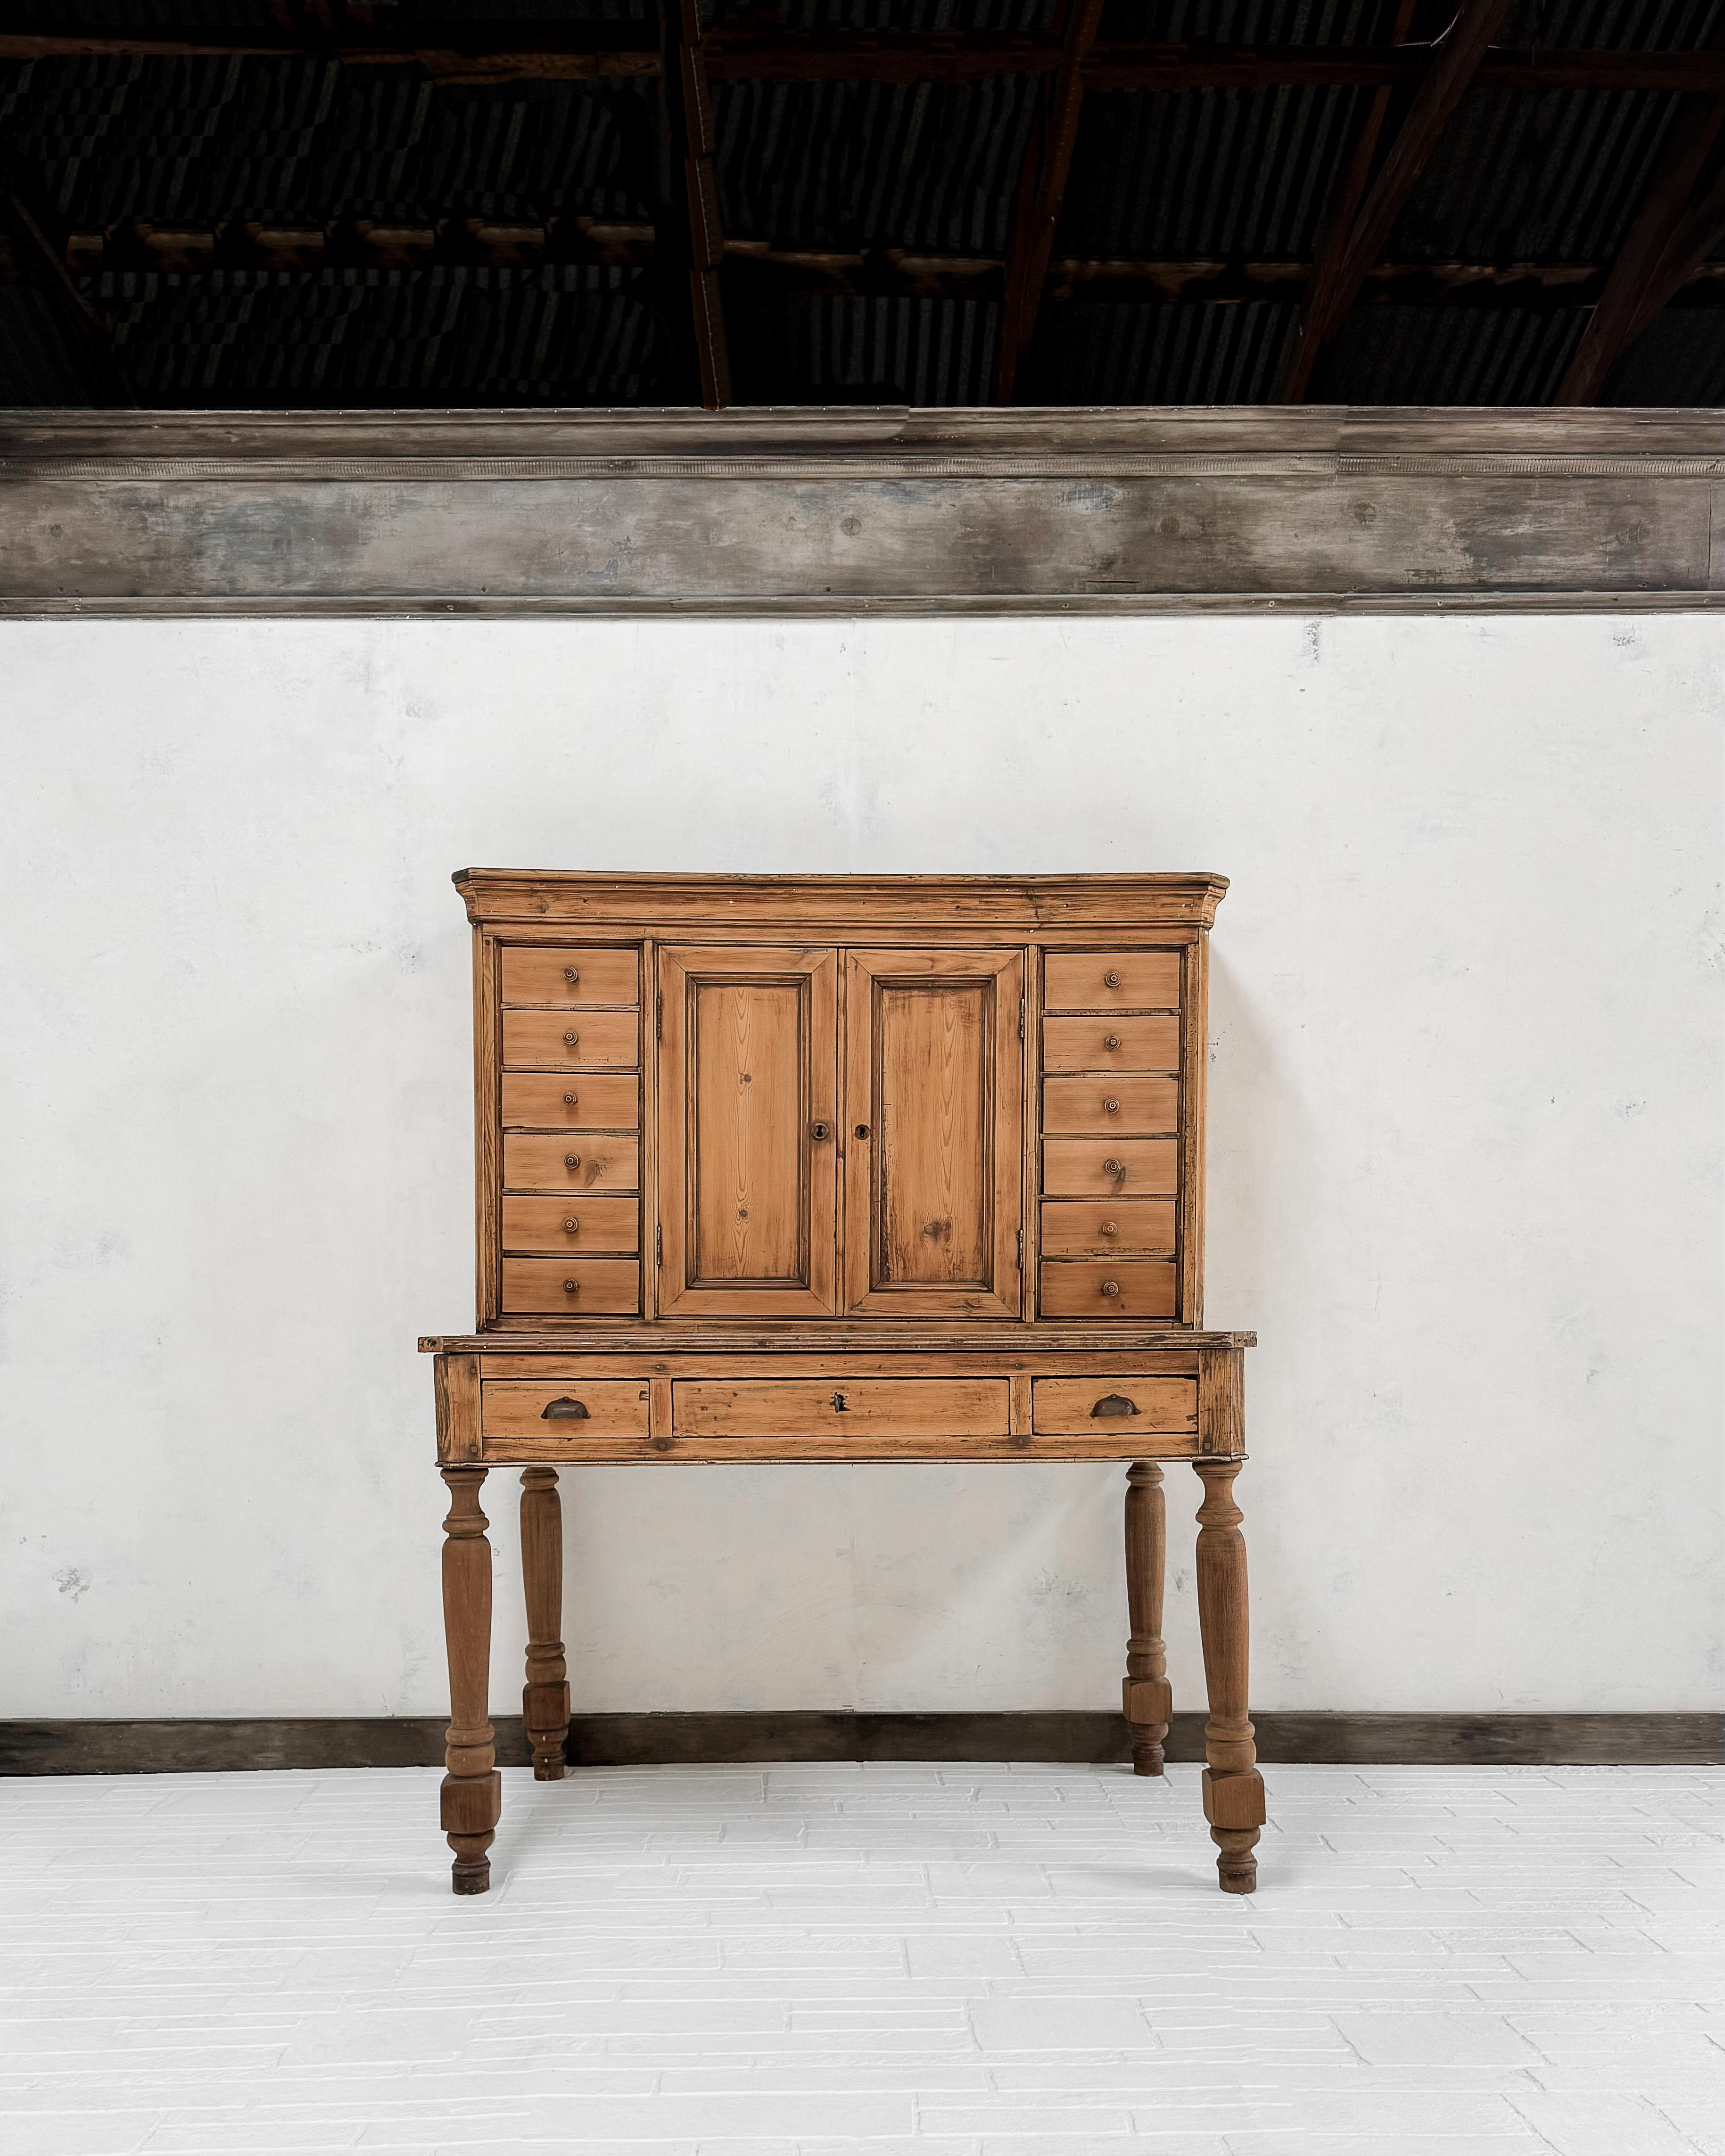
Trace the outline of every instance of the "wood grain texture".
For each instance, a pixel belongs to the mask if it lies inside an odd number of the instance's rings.
[[[561,1504],[555,1468],[543,1465],[529,1467],[522,1475],[519,1517],[527,1631],[522,1721],[531,1749],[535,1779],[544,1781],[562,1779],[571,1703],[562,1629],[563,1541]]]
[[[1180,1023],[1178,1016],[1049,1016],[1043,1020],[1044,1069],[1051,1073],[1178,1073],[1180,1066]]]
[[[564,1378],[490,1381],[482,1387],[480,1425],[486,1440],[516,1436],[539,1438],[594,1436],[645,1437],[649,1433],[649,1382],[644,1377],[624,1379],[595,1378],[578,1370]],[[586,1411],[577,1416],[576,1406]]]
[[[659,1132],[661,1312],[683,1317],[831,1316],[837,1309],[838,1137],[838,960],[833,949],[687,946],[661,949]]]
[[[639,1062],[639,1023],[635,1013],[611,1010],[550,1011],[506,1008],[501,1014],[502,1060],[506,1070],[579,1070],[591,1068],[634,1069]]]
[[[501,950],[501,993],[502,1004],[567,1007],[638,1006],[640,999],[640,955],[638,947],[599,948],[506,946]]]
[[[639,1125],[640,1082],[635,1075],[593,1073],[543,1074],[506,1071],[501,1077],[501,1121],[505,1128],[584,1129],[599,1132],[630,1131]]]
[[[1141,1199],[1050,1200],[1041,1207],[1041,1245],[1044,1256],[1050,1259],[1085,1258],[1174,1257],[1177,1248],[1177,1206],[1173,1199]]]
[[[1397,411],[1267,407],[1211,411],[372,413],[8,413],[0,423],[0,613],[744,613],[1114,611],[1718,606],[1723,572],[1712,559],[1712,490],[1721,474],[1722,424],[1712,413]]]
[[[1043,1130],[1050,1135],[1141,1135],[1147,1133],[1177,1134],[1179,1126],[1178,1081],[1159,1078],[1096,1076],[1049,1077],[1044,1084]]]
[[[548,1258],[505,1255],[501,1261],[501,1301],[504,1312],[524,1315],[613,1315],[637,1312],[640,1306],[640,1273],[638,1261],[633,1259],[562,1256]]]
[[[845,1089],[839,1117],[845,1149],[846,1310],[915,1317],[1020,1317],[1019,1232],[1021,1226],[1024,973],[1023,952],[851,951],[845,959]]]
[[[701,1711],[574,1715],[566,1750],[571,1763],[595,1766],[834,1759],[1123,1761],[1131,1756],[1131,1732],[1118,1712],[1101,1710],[867,1712],[820,1709],[735,1712]],[[1725,1717],[1716,1712],[1534,1713],[1269,1711],[1254,1716],[1259,1761],[1280,1763],[1717,1766],[1725,1756]],[[0,1720],[0,1776],[24,1776],[429,1767],[443,1763],[444,1722],[436,1717]],[[1204,1713],[1174,1713],[1164,1746],[1168,1759],[1191,1764],[1204,1760]],[[500,1766],[528,1766],[531,1752],[519,1717],[495,1717],[495,1748]]]
[[[1052,1317],[1114,1316],[1134,1320],[1174,1316],[1178,1297],[1178,1276],[1173,1264],[1153,1260],[1044,1260],[1040,1281],[1040,1306],[1044,1314]]]
[[[631,1198],[583,1198],[577,1201],[555,1197],[508,1195],[502,1200],[502,1245],[506,1255],[542,1253],[577,1255],[636,1254],[639,1246],[639,1201]]]
[[[842,1440],[1008,1435],[1008,1381],[997,1378],[783,1380],[693,1379],[673,1382],[672,1433],[680,1437],[771,1438],[826,1435]]]
[[[441,1463],[475,1462],[480,1458],[480,1358],[475,1354],[439,1355],[434,1365],[438,1458]]]
[[[1197,1435],[1197,1383],[1180,1378],[1100,1373],[1087,1377],[1039,1377],[1032,1379],[1033,1427],[1039,1435],[1094,1435],[1103,1424],[1122,1432]]]
[[[441,1821],[454,1856],[451,1889],[459,1896],[486,1892],[490,1883],[489,1851],[501,1810],[501,1776],[496,1773],[487,1700],[492,1597],[491,1552],[485,1534],[489,1523],[480,1506],[486,1469],[464,1465],[440,1470],[451,1501],[444,1524],[441,1584],[452,1712],[445,1734],[444,1777],[441,1789]]]
[[[1178,1181],[1178,1148],[1176,1140],[1132,1138],[1070,1139],[1049,1137],[1044,1142],[1044,1191],[1050,1198],[1101,1198],[1111,1200],[1174,1195]]]
[[[1157,1777],[1164,1772],[1164,1745],[1172,1718],[1172,1692],[1166,1672],[1166,1649],[1162,1635],[1166,1556],[1166,1512],[1162,1469],[1152,1461],[1139,1459],[1128,1469],[1124,1525],[1129,1625],[1126,1674],[1122,1682],[1122,1711],[1130,1733],[1134,1774]]]
[[[504,1134],[502,1186],[507,1191],[580,1195],[634,1192],[639,1185],[639,1145],[636,1138],[615,1133],[580,1131],[543,1135],[512,1132]]]
[[[1051,1011],[1084,1012],[1178,1009],[1180,997],[1180,953],[1177,951],[1117,951],[1050,953],[1045,972],[1044,1007]]]

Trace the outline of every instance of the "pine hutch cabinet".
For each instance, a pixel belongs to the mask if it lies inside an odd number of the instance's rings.
[[[1246,1560],[1231,1487],[1243,1460],[1243,1354],[1253,1335],[1202,1330],[1207,939],[1226,880],[1207,874],[1048,877],[619,875],[469,870],[455,875],[474,927],[479,1324],[474,1335],[433,1337],[439,1469],[451,1493],[443,1575],[452,1699],[442,1806],[457,1893],[484,1892],[501,1799],[487,1700],[491,1570],[480,1488],[490,1466],[519,1466],[528,1639],[524,1713],[539,1778],[561,1778],[570,1708],[562,1638],[558,1466],[579,1463],[1117,1460],[1127,1466],[1125,1532],[1130,1625],[1123,1701],[1137,1772],[1159,1774],[1171,1704],[1161,1630],[1165,1531],[1161,1462],[1189,1460],[1204,1483],[1196,1577],[1209,1701],[1204,1794],[1224,1891],[1251,1891],[1264,1799],[1247,1714]]]

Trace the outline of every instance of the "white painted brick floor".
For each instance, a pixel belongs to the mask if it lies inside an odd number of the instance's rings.
[[[510,1771],[490,1896],[452,1898],[431,1771],[17,1780],[0,1784],[8,1881],[0,1922],[0,2150],[8,2156],[376,2149],[413,2156],[570,2149],[590,2156],[1725,2156],[1725,1770],[1273,1768],[1259,1894],[1219,1895],[1192,1767],[1156,1784],[1107,1767],[839,1765],[581,1771],[552,1786]]]

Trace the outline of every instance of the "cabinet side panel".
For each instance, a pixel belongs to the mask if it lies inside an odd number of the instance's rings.
[[[1179,1234],[1179,1318],[1195,1327],[1203,1324],[1206,1146],[1206,1091],[1209,1055],[1207,1004],[1209,937],[1201,933],[1184,952],[1181,1003],[1181,1098]]]
[[[481,930],[474,937],[474,1020],[476,1256],[476,1326],[480,1331],[495,1323],[501,1309],[501,1165],[498,953],[495,942]]]

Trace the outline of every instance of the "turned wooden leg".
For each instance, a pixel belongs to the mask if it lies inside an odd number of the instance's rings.
[[[454,1856],[451,1884],[456,1894],[483,1893],[490,1885],[489,1850],[501,1812],[501,1778],[495,1767],[494,1732],[487,1716],[492,1586],[491,1554],[479,1497],[486,1470],[478,1466],[450,1466],[440,1471],[452,1499],[444,1522],[442,1582],[452,1717],[446,1732],[446,1773],[441,1789],[442,1824]]]
[[[1194,1462],[1206,1490],[1198,1517],[1197,1593],[1209,1709],[1205,1730],[1204,1812],[1219,1851],[1218,1871],[1223,1892],[1250,1893],[1257,1883],[1255,1851],[1266,1816],[1263,1783],[1255,1764],[1253,1726],[1247,1716],[1249,1643],[1246,1554],[1231,1487],[1241,1463],[1221,1459]]]
[[[1153,1461],[1137,1461],[1129,1467],[1125,1507],[1125,1548],[1130,1633],[1122,1691],[1124,1714],[1130,1729],[1135,1774],[1160,1776],[1163,1772],[1163,1745],[1171,1717],[1171,1689],[1166,1676],[1166,1652],[1162,1631],[1166,1534],[1163,1471]]]
[[[534,1779],[545,1782],[562,1779],[570,1707],[564,1646],[561,1636],[562,1589],[562,1532],[557,1471],[550,1466],[535,1465],[522,1473],[520,1516],[523,1578],[528,1629],[522,1717],[532,1748]]]

